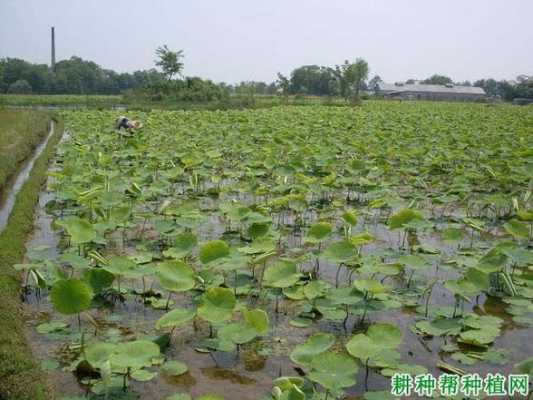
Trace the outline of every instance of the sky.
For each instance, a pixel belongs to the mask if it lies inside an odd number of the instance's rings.
[[[103,67],[125,72],[154,67],[155,48],[166,43],[173,50],[184,49],[185,75],[233,83],[245,80],[275,81],[277,71],[286,74],[298,66],[313,64],[332,66],[361,57],[369,62],[371,76],[378,74],[386,82],[425,78],[435,73],[447,75],[458,81],[492,77],[496,79],[513,79],[520,74],[533,75],[533,0],[217,0],[0,0],[0,57],[16,57],[39,63],[50,63],[50,26],[56,27],[56,59],[60,60],[76,55],[95,62]]]

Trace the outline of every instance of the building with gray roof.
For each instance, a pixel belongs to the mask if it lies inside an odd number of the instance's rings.
[[[408,99],[431,100],[465,101],[470,100],[478,100],[486,98],[486,94],[483,88],[478,87],[454,85],[453,84],[443,85],[424,84],[418,83],[409,84],[401,83],[390,84],[379,82],[376,88],[376,94],[391,98]]]

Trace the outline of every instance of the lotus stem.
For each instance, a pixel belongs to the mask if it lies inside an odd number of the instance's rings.
[[[365,391],[368,391],[368,387],[369,369],[369,365],[368,367],[369,362],[369,358],[367,358],[365,362]]]
[[[166,304],[165,309],[167,310],[169,309],[169,305],[171,298],[171,294],[173,293],[169,291]]]
[[[335,279],[335,287],[338,288],[339,280],[340,271],[342,267],[343,264],[341,262],[338,266]]]

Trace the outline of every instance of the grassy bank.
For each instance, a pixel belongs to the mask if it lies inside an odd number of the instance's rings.
[[[13,269],[13,265],[22,262],[25,252],[25,242],[27,237],[33,229],[34,212],[42,185],[46,180],[49,160],[54,156],[56,146],[61,137],[63,126],[60,121],[56,126],[54,135],[50,139],[46,147],[35,163],[30,176],[17,196],[16,203],[11,215],[7,226],[0,236],[0,320],[2,325],[0,331],[0,400],[37,400],[50,398],[47,386],[39,367],[33,358],[24,334],[24,323],[20,298],[21,283],[19,273]]]
[[[205,101],[184,101],[170,97],[154,100],[148,97],[134,94],[120,95],[20,95],[0,94],[0,105],[15,107],[48,107],[71,108],[107,109],[116,106],[123,106],[133,110],[150,110],[154,109],[175,110],[222,110],[256,108],[267,108],[282,105],[321,105],[340,106],[347,105],[345,101],[338,97],[328,97],[293,95],[285,97],[274,95],[232,95],[221,100]]]
[[[32,153],[35,147],[43,140],[47,133],[48,127],[48,115],[43,112],[27,110],[0,110],[0,198],[5,187],[10,177],[16,173],[20,166]]]
[[[80,107],[97,108],[102,107],[107,108],[122,102],[122,96],[118,95],[31,95],[0,94],[0,105],[19,107],[31,106],[36,107],[40,106],[47,107]]]

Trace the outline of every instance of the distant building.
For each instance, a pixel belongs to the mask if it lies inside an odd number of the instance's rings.
[[[460,101],[477,100],[486,98],[486,94],[483,88],[477,87],[453,85],[454,84],[442,85],[422,84],[417,82],[410,84],[399,83],[391,84],[380,82],[377,86],[375,93],[390,98],[395,98],[413,100],[437,100]]]

